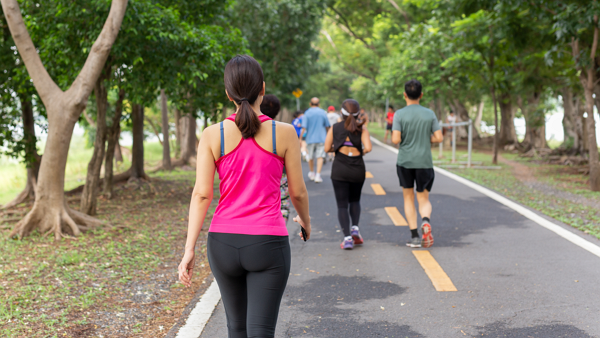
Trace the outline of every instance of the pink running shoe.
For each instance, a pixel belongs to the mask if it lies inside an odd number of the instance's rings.
[[[340,245],[341,249],[346,250],[352,250],[353,248],[353,240],[351,239],[346,240],[346,238]]]
[[[427,248],[431,247],[433,245],[434,241],[432,234],[431,227],[430,223],[424,221],[421,227],[422,231],[422,247]]]
[[[359,245],[364,243],[363,239],[358,229],[352,229],[351,231],[351,235],[353,239],[355,245]]]

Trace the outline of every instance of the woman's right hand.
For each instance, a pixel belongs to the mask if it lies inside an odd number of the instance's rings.
[[[304,239],[303,236],[302,232],[299,233],[300,237],[304,240],[306,240],[310,239],[311,235],[311,226],[310,222],[307,224],[301,219],[299,215],[293,218],[293,221],[299,223],[304,229],[308,238]]]

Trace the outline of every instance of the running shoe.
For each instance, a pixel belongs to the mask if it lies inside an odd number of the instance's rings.
[[[420,248],[422,245],[421,240],[419,237],[415,237],[406,243],[406,246],[414,248]]]
[[[345,239],[340,245],[341,249],[346,250],[352,250],[353,248],[353,239],[349,238],[351,239]]]
[[[317,183],[322,183],[323,181],[323,180],[320,174],[316,174],[314,178],[314,182]]]
[[[309,172],[308,175],[309,180],[314,181],[315,179],[315,173],[313,172]]]
[[[432,234],[431,227],[430,223],[426,222],[423,222],[421,227],[422,233],[422,247],[428,248],[432,246],[434,242],[434,240]]]
[[[353,239],[355,245],[359,245],[364,243],[362,236],[360,234],[359,229],[355,228],[354,227],[351,231],[351,235]]]

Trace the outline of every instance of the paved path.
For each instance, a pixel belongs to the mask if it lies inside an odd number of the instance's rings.
[[[286,337],[539,337],[600,337],[600,258],[562,238],[495,201],[441,174],[437,174],[431,197],[434,210],[432,221],[435,246],[427,250],[457,288],[457,292],[438,292],[411,249],[403,246],[410,236],[407,226],[394,226],[384,207],[395,206],[404,214],[402,196],[395,170],[395,153],[374,145],[374,151],[366,157],[367,170],[373,174],[373,178],[368,178],[363,189],[361,229],[366,244],[351,251],[341,251],[339,245],[343,236],[339,230],[336,214],[337,210],[329,177],[331,164],[324,166],[322,184],[307,182],[313,220],[313,238],[305,243],[295,236],[291,239],[292,253],[292,272],[282,304],[276,337]],[[223,306],[219,304],[201,336],[205,338],[227,337]],[[380,183],[387,195],[375,195],[371,183]],[[297,233],[299,227],[290,221],[289,226],[290,233]]]

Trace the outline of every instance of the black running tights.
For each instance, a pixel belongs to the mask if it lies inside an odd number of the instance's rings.
[[[345,236],[350,236],[350,220],[352,220],[352,225],[358,225],[361,211],[360,202],[361,193],[364,181],[358,182],[349,182],[334,180],[332,179],[338,210],[338,219],[343,232]]]
[[[209,263],[219,287],[226,314],[229,338],[274,337],[280,304],[287,282],[290,271],[291,257],[288,236],[248,235],[219,233],[209,232],[207,246],[207,252]]]

